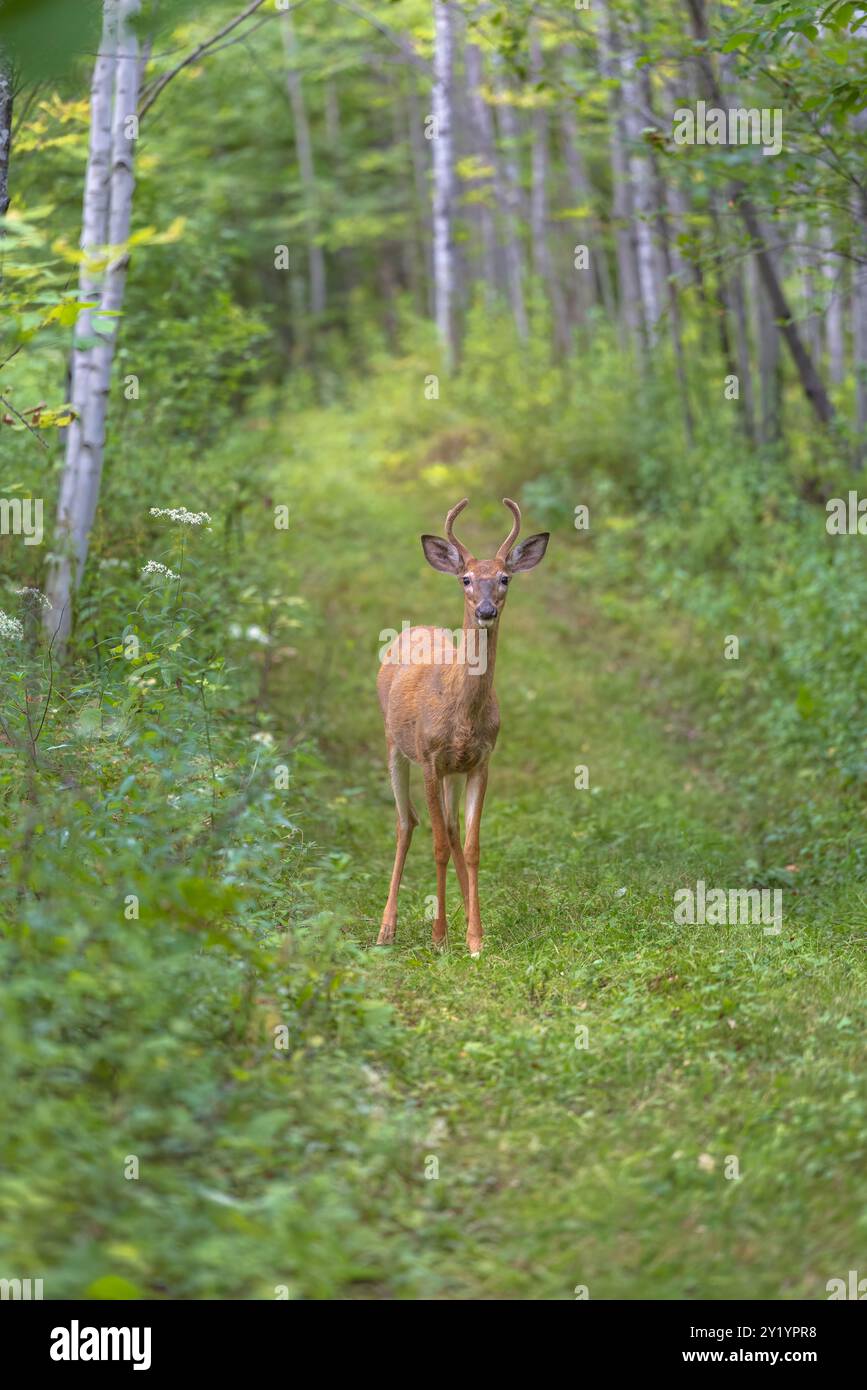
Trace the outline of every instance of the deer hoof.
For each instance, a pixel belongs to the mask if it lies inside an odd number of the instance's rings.
[[[393,944],[395,933],[395,927],[383,925],[380,930],[376,943],[377,946],[388,946]]]

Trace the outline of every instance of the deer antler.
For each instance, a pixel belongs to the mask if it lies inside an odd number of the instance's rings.
[[[468,498],[464,498],[453,507],[447,514],[445,522],[445,533],[447,538],[459,551],[461,558],[464,562],[470,558],[470,552],[454,534],[453,525],[455,519],[468,504]]]
[[[521,525],[521,513],[517,504],[509,498],[504,498],[502,503],[512,512],[514,519],[511,531],[506,539],[500,546],[497,552],[496,558],[501,561],[505,560],[519,534]]]

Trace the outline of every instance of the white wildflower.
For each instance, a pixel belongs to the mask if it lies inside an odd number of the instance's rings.
[[[31,587],[23,587],[13,591],[20,597],[38,603],[41,608],[46,610],[52,607],[50,600],[42,592],[35,588]]]
[[[141,570],[142,576],[151,575],[158,576],[170,581],[176,581],[181,577],[169,568],[155,561],[151,560]]]
[[[0,638],[18,641],[22,640],[23,636],[23,628],[21,622],[16,619],[9,616],[0,609]]]
[[[151,516],[168,517],[173,521],[186,525],[197,526],[210,523],[211,519],[210,515],[205,512],[192,513],[184,507],[176,508],[159,508],[151,507],[150,512]]]
[[[258,731],[251,736],[252,741],[259,743],[268,748],[273,747],[275,742],[274,737],[269,731]]]
[[[259,643],[263,645],[269,645],[271,640],[268,634],[262,628],[257,625],[249,625],[246,630],[246,636],[248,640]]]

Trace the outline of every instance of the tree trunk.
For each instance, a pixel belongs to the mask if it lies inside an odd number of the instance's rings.
[[[612,204],[618,274],[619,320],[622,347],[632,347],[641,342],[642,330],[641,299],[634,230],[633,198],[627,149],[627,135],[621,87],[617,84],[611,91],[609,104],[610,156],[613,189]],[[620,77],[619,41],[610,7],[606,4],[600,33],[603,75],[616,82]]]
[[[648,162],[652,177],[652,195],[655,208],[656,225],[663,270],[663,278],[668,304],[671,339],[683,415],[686,443],[690,448],[694,441],[694,424],[690,400],[683,340],[679,295],[672,252],[672,242],[668,217],[668,208],[665,179],[655,147],[650,144]],[[653,94],[649,68],[642,69],[640,85],[644,107],[649,117],[653,118]]]
[[[635,244],[639,287],[646,338],[650,347],[656,341],[662,301],[658,279],[658,269],[652,228],[659,215],[655,203],[650,163],[644,151],[642,129],[644,124],[639,97],[639,84],[636,74],[636,50],[633,39],[628,33],[620,50],[621,88],[627,148],[628,169],[631,186]]]
[[[483,92],[483,63],[481,51],[475,44],[470,43],[465,46],[465,63],[467,90],[471,122],[474,153],[482,167],[491,171],[475,181],[474,191],[478,200],[474,205],[480,243],[482,277],[487,287],[489,300],[494,296],[497,284],[496,238],[491,198],[495,191],[497,162],[493,142],[493,127],[490,113]]]
[[[509,297],[519,338],[524,341],[529,333],[524,293],[524,260],[522,252],[521,232],[523,221],[523,200],[518,153],[518,133],[514,110],[509,100],[509,91],[500,73],[501,61],[495,52],[493,59],[499,133],[502,158],[497,164],[499,172],[498,192],[504,229],[503,239]]]
[[[431,318],[435,316],[430,198],[429,191],[429,160],[428,143],[424,137],[424,123],[415,70],[409,67],[404,74],[404,109],[409,138],[412,162],[416,227],[424,268],[424,285],[423,294],[424,308]]]
[[[815,254],[807,243],[811,241],[811,231],[805,219],[799,217],[795,231],[795,261],[798,268],[804,309],[801,320],[801,330],[805,345],[811,356],[817,361],[821,359],[821,324],[817,309],[816,282],[817,268]]]
[[[9,176],[14,92],[13,94],[13,77],[11,67],[4,59],[0,58],[0,217],[5,216],[9,205]]]
[[[856,392],[856,404],[855,425],[858,435],[856,450],[857,467],[862,467],[867,453],[867,238],[862,244],[862,254],[866,257],[856,264],[853,277],[852,307],[853,323],[853,349]]]
[[[552,264],[548,242],[548,201],[549,129],[548,112],[544,96],[537,88],[542,79],[542,53],[537,24],[533,22],[531,31],[530,52],[530,81],[534,91],[535,104],[532,114],[531,196],[530,213],[531,246],[534,272],[546,291],[551,309],[556,344],[563,351],[569,351],[570,337],[566,320],[563,297],[556,267]]]
[[[756,316],[756,336],[761,395],[761,414],[758,438],[763,445],[773,443],[780,438],[782,431],[782,390],[780,352],[780,337],[777,325],[774,320],[773,308],[756,258],[752,261],[753,277],[752,287],[755,300]]]
[[[844,292],[844,262],[834,255],[834,234],[830,218],[826,213],[823,218],[820,229],[820,240],[822,248],[821,265],[826,294],[825,321],[825,343],[827,355],[829,380],[836,386],[843,381],[845,374]]]
[[[455,198],[452,117],[454,46],[453,16],[448,0],[434,0],[435,39],[433,69],[433,255],[435,317],[447,370],[451,370],[455,363],[454,296],[455,273],[454,258],[454,206]]]
[[[857,259],[854,266],[852,282],[852,328],[856,402],[855,423],[857,434],[855,457],[856,468],[862,468],[867,457],[867,195],[860,186],[853,196],[852,209],[854,226],[853,251]],[[862,138],[867,130],[867,112],[861,111],[853,118],[852,125]]]
[[[63,650],[71,628],[71,607],[73,590],[80,582],[86,560],[88,540],[86,522],[88,504],[85,451],[95,446],[90,427],[94,391],[95,349],[85,344],[95,336],[94,315],[86,308],[78,316],[70,359],[68,395],[76,413],[66,432],[65,460],[59,491],[54,550],[45,590],[52,605],[45,615],[46,628],[57,634],[58,650]],[[85,182],[80,245],[84,251],[93,251],[109,242],[109,216],[113,155],[112,107],[117,63],[118,24],[124,0],[104,0],[102,33],[91,85],[89,146]],[[100,301],[100,286],[85,260],[79,272],[79,301],[86,302]]]
[[[324,251],[318,239],[320,229],[318,205],[318,192],[315,174],[311,137],[300,73],[297,65],[298,51],[292,13],[288,10],[282,13],[282,28],[286,67],[286,82],[293,118],[296,152],[303,195],[308,211],[308,266],[310,289],[310,311],[314,318],[319,318],[324,314],[326,306],[326,281]]]
[[[755,396],[751,366],[750,340],[744,290],[743,270],[739,262],[734,263],[728,273],[725,268],[724,259],[727,239],[722,232],[718,198],[711,192],[709,203],[716,253],[718,296],[722,311],[720,319],[720,336],[728,374],[738,377],[739,399],[742,405],[742,422],[744,434],[751,444],[756,441]],[[734,330],[734,348],[733,350],[726,320],[727,315],[732,319]]]
[[[577,297],[579,322],[583,320],[599,299],[613,321],[616,316],[616,309],[613,303],[609,270],[600,228],[596,218],[589,215],[574,223],[578,236],[590,251],[590,274],[578,270],[578,292]],[[578,125],[573,105],[567,97],[561,113],[561,127],[564,159],[568,178],[570,199],[574,205],[582,207],[590,204],[592,192],[581,149]],[[590,236],[583,240],[588,235],[584,228],[589,229]]]

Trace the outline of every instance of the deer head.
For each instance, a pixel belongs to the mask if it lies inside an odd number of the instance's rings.
[[[465,612],[465,627],[493,628],[505,605],[511,579],[514,574],[534,568],[542,560],[547,548],[549,533],[539,533],[516,545],[521,523],[520,509],[512,499],[503,498],[504,505],[512,512],[513,520],[510,532],[491,560],[478,561],[456,536],[453,528],[455,519],[469,502],[465,497],[448,512],[445,522],[446,539],[427,534],[420,537],[427,562],[438,571],[457,576],[463,589]]]

